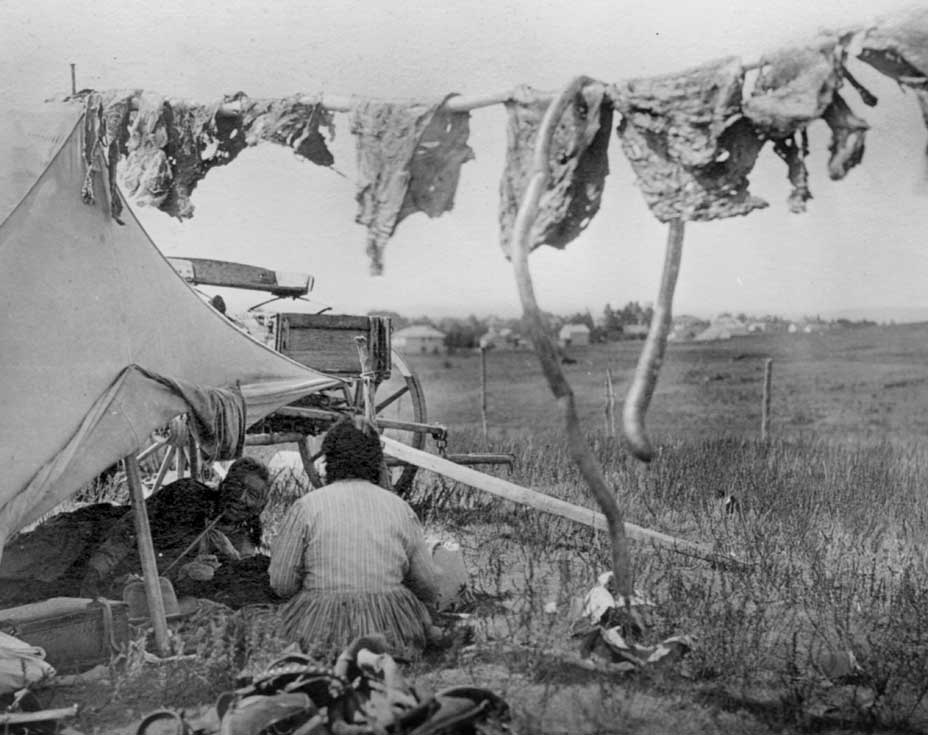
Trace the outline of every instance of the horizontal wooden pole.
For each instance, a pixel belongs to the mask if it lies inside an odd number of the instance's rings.
[[[456,464],[463,465],[473,465],[477,464],[490,465],[499,465],[503,464],[511,466],[514,461],[514,456],[505,454],[451,454],[445,455],[445,459]],[[386,463],[390,466],[408,465],[413,463],[395,458],[388,458]]]
[[[68,707],[30,712],[24,712],[4,713],[0,714],[0,725],[24,724],[57,720],[76,716],[78,712],[78,705],[73,705]]]
[[[607,531],[607,522],[603,514],[521,486],[503,479],[491,476],[417,449],[387,437],[381,437],[385,454],[519,504],[573,521],[601,531]],[[681,539],[626,522],[624,526],[627,537],[642,541],[649,541],[687,555],[696,557],[718,564],[745,567],[743,563],[727,556],[722,555],[701,544]]]
[[[298,432],[277,432],[279,433],[257,434],[246,434],[245,441],[245,445],[250,446],[261,446],[299,442],[305,438],[305,434]]]

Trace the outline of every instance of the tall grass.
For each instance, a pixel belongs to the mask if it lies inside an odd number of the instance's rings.
[[[824,442],[713,440],[664,447],[650,466],[630,460],[614,439],[595,434],[589,437],[628,521],[731,552],[750,565],[749,571],[721,570],[671,551],[635,543],[636,586],[657,603],[649,633],[652,638],[687,632],[698,640],[687,669],[696,682],[732,707],[774,698],[779,717],[800,722],[827,715],[862,725],[920,727],[928,725],[928,499],[924,492],[928,453],[914,445],[843,446]],[[486,500],[474,491],[423,476],[417,479],[413,501],[427,521],[456,525],[471,542],[468,556],[477,592],[498,604],[478,620],[484,645],[521,643],[538,651],[570,650],[566,610],[610,563],[604,535],[497,500]],[[510,479],[581,505],[594,506],[561,442],[553,435],[499,440],[493,450],[511,452],[517,459]],[[484,448],[482,436],[458,434],[454,451]],[[727,514],[718,498],[732,493],[738,499],[738,511]],[[558,603],[557,617],[543,612],[548,602]]]

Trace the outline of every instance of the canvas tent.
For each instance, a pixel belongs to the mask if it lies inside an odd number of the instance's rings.
[[[0,114],[0,274],[3,300],[0,356],[0,549],[13,532],[39,518],[115,461],[140,449],[152,431],[190,408],[190,395],[205,396],[207,411],[215,389],[244,398],[245,424],[250,424],[299,397],[339,382],[290,360],[248,337],[198,297],[161,255],[127,206],[118,221],[112,216],[108,175],[101,147],[87,141],[82,104],[55,103],[29,111],[7,110]]]

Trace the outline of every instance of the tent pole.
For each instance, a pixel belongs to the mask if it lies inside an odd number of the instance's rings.
[[[130,490],[138,545],[149,611],[153,626],[157,650],[160,656],[168,656],[170,651],[167,622],[149,521],[146,509],[138,461],[134,452],[125,458],[127,477]]]

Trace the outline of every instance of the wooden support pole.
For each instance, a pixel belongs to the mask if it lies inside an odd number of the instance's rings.
[[[192,431],[189,433],[188,444],[188,454],[190,473],[191,479],[199,481],[200,477],[200,465],[199,448],[195,437]]]
[[[155,552],[144,497],[138,461],[134,453],[125,458],[127,477],[130,490],[138,545],[150,617],[153,625],[156,645],[159,655],[163,657],[170,654],[170,646],[164,601],[162,596]]]
[[[600,531],[609,531],[609,525],[604,514],[545,494],[490,475],[454,463],[446,459],[417,449],[387,437],[382,437],[385,453],[397,459],[437,473],[454,480],[513,502],[573,521]],[[626,522],[622,525],[627,536],[640,541],[649,541],[687,555],[726,565],[745,566],[741,562],[715,552],[704,545],[682,539]]]
[[[168,440],[165,438],[157,440],[144,450],[137,455],[137,459],[141,462],[166,444]]]
[[[75,96],[77,92],[76,79],[76,63],[70,63],[71,85],[71,94]]]
[[[363,336],[355,336],[355,342],[357,347],[361,370],[363,405],[365,418],[373,424],[375,419],[374,386],[374,377],[371,364],[367,338]]]
[[[611,369],[607,367],[604,390],[604,396],[605,432],[608,437],[615,437],[615,392],[612,378]]]
[[[487,348],[484,344],[480,346],[481,366],[481,417],[483,438],[485,446],[488,442],[487,398],[487,365],[486,358]]]
[[[176,479],[181,479],[185,474],[187,462],[186,461],[186,453],[183,445],[181,445],[176,447],[175,461],[176,471]]]
[[[764,364],[763,392],[762,399],[761,434],[761,440],[766,441],[769,436],[769,428],[771,404],[772,372],[773,358],[766,358]]]

